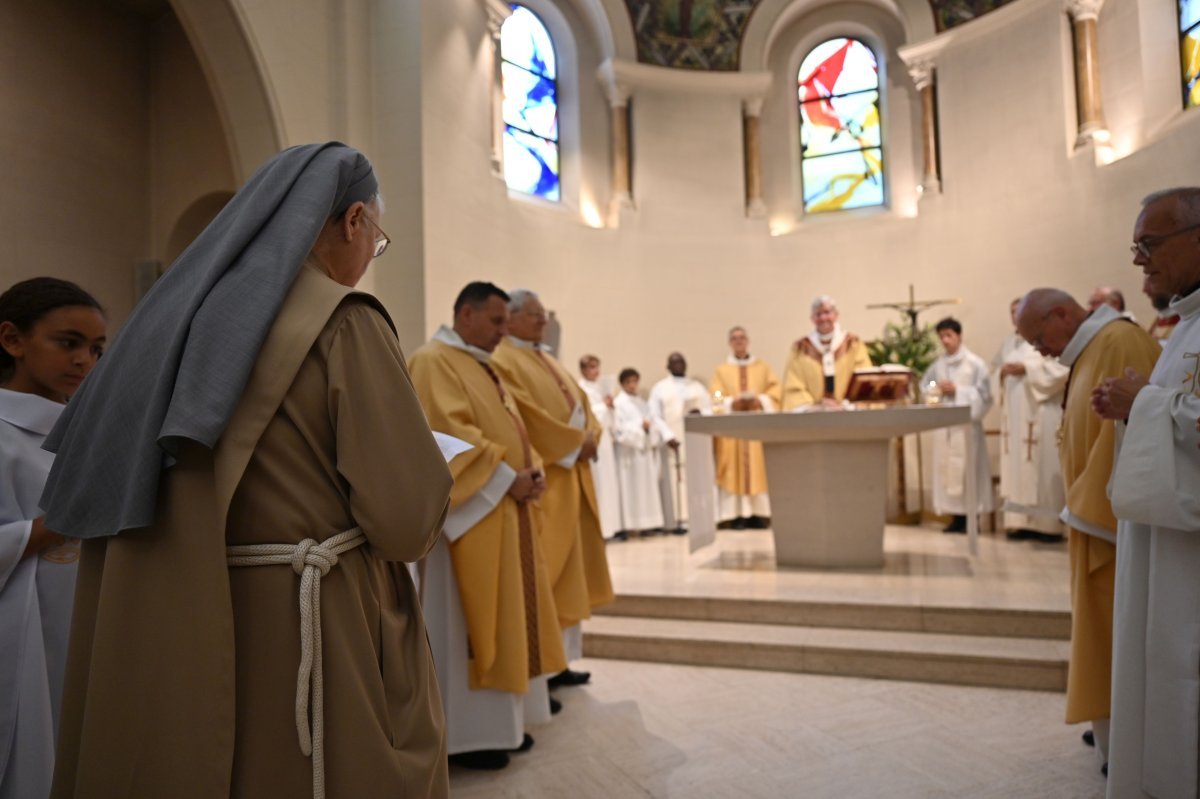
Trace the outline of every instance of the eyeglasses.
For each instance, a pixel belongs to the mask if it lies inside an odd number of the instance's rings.
[[[1166,241],[1177,236],[1200,228],[1200,222],[1169,233],[1157,236],[1146,236],[1131,245],[1130,250],[1135,256],[1140,255],[1148,260],[1152,255],[1153,249],[1157,247]]]
[[[373,257],[378,258],[384,253],[390,244],[390,239],[382,229],[365,211],[363,215],[379,233],[381,237],[375,241],[375,248]]]

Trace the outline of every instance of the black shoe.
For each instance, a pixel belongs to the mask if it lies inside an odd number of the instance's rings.
[[[1037,532],[1031,532],[1031,536],[1033,539],[1042,543],[1052,544],[1056,544],[1064,542],[1066,538],[1061,534],[1057,534]]]
[[[750,529],[768,529],[770,525],[770,520],[768,517],[752,516],[747,521],[747,527]]]
[[[960,534],[967,532],[966,515],[954,515],[951,522],[943,530],[944,533]]]
[[[1082,741],[1088,746],[1095,747],[1094,731],[1089,729],[1082,733]]]
[[[590,679],[590,672],[580,671],[574,671],[569,668],[547,679],[550,688],[579,686],[588,683]]]
[[[1108,764],[1107,762],[1102,765],[1101,772],[1103,776],[1108,777]]]
[[[563,707],[561,702],[553,697],[549,697],[549,706],[551,715],[557,714],[561,711]]]
[[[623,531],[618,531],[612,536],[611,540],[616,541],[627,541],[629,537],[628,532],[621,530]]]
[[[499,770],[508,766],[510,761],[509,755],[501,750],[480,750],[478,751],[461,753],[449,755],[448,759],[450,764],[473,770]]]
[[[732,520],[730,527],[735,530],[743,530],[747,529],[749,520],[747,517],[739,517]]]
[[[688,531],[686,527],[681,526],[671,529],[670,533],[674,535],[687,535]]]
[[[1007,540],[1016,541],[1029,540],[1035,538],[1037,534],[1033,531],[1025,529],[1018,529],[1005,532]]]
[[[534,747],[534,740],[532,736],[527,733],[524,733],[522,742],[520,746],[510,751],[513,753],[523,753],[528,751]]]

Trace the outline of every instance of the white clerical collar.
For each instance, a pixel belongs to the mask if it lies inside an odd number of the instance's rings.
[[[818,351],[823,353],[834,352],[842,345],[847,335],[846,331],[839,324],[835,324],[834,328],[828,336],[823,336],[815,329],[810,332],[807,337],[808,339]]]
[[[66,406],[52,400],[33,394],[0,388],[0,419],[18,428],[43,436],[48,435]]]
[[[491,353],[485,350],[466,343],[456,331],[443,324],[434,335],[433,340],[437,341],[468,353],[478,361],[484,364],[490,364]]]
[[[739,366],[750,366],[756,359],[754,355],[747,355],[744,359],[740,359],[731,354],[727,358],[727,363]]]
[[[1200,313],[1200,288],[1185,297],[1175,297],[1165,312],[1170,315],[1178,314],[1182,320],[1190,318]]]
[[[521,339],[512,335],[508,335],[507,338],[510,344],[521,349],[530,350],[539,350],[548,353],[552,352],[551,348],[542,342],[528,341]]]
[[[1084,320],[1058,358],[1060,362],[1066,366],[1071,367],[1094,337],[1109,323],[1124,319],[1120,312],[1107,305],[1101,305]]]

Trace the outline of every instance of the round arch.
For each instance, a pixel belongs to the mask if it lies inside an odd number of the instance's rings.
[[[164,264],[168,266],[175,260],[208,225],[233,197],[233,192],[218,191],[206,194],[192,202],[181,214],[172,226],[168,237],[164,254]]]

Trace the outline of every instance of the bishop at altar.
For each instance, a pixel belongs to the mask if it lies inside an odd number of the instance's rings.
[[[785,374],[782,397],[782,409],[787,410],[823,402],[839,402],[844,399],[854,370],[871,368],[872,364],[865,344],[855,335],[844,330],[839,324],[836,304],[832,298],[823,295],[815,298],[811,306],[814,329],[794,344],[790,352]]]

